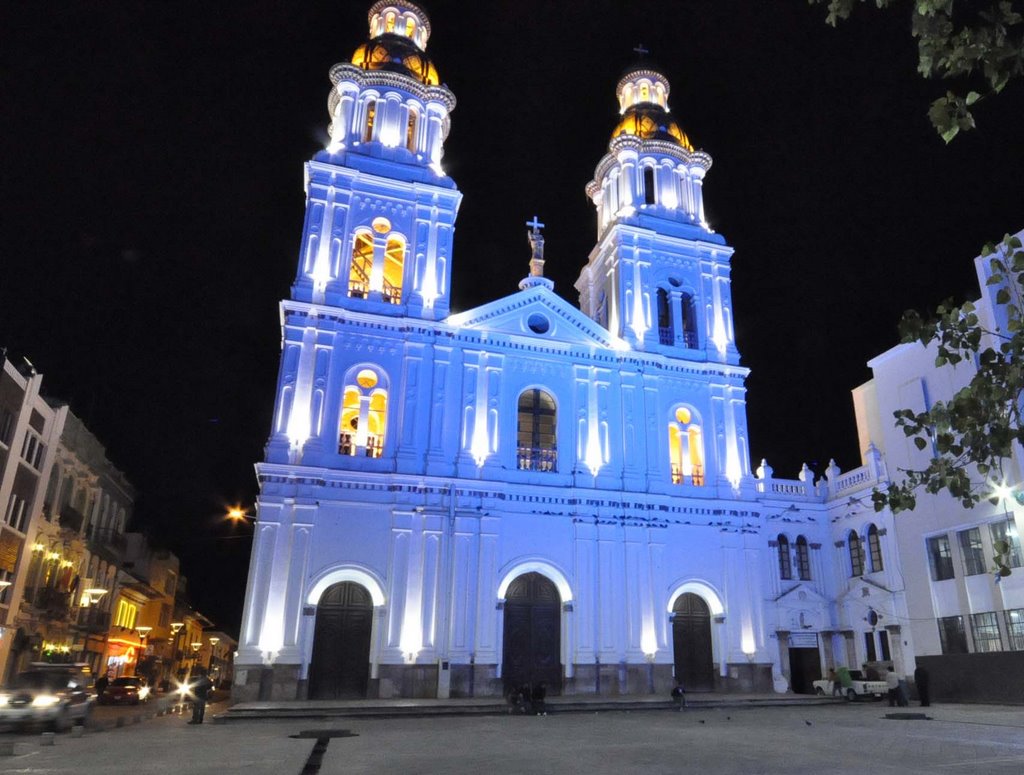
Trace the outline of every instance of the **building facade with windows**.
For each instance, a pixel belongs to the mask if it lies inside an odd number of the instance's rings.
[[[919,493],[915,510],[899,514],[894,525],[907,599],[907,626],[918,663],[933,673],[936,689],[947,696],[968,699],[1018,699],[1024,686],[1016,677],[1024,674],[1024,575],[1020,537],[1023,510],[1015,495],[1024,484],[1018,455],[1002,471],[1005,496],[994,503],[986,500],[967,510],[945,492],[934,495]],[[901,344],[868,362],[874,378],[853,392],[861,444],[874,443],[882,451],[891,470],[925,468],[933,450],[919,450],[891,420],[896,409],[924,411],[938,401],[946,401],[969,382],[975,370],[971,362],[936,368],[934,347],[926,348],[917,344]],[[975,305],[984,329],[997,332],[1005,323],[997,318],[996,287],[986,284],[991,273],[988,258],[974,259],[982,295]],[[1008,543],[1011,575],[1003,578],[994,573],[995,544],[1002,541]]]
[[[729,246],[704,218],[703,186],[712,158],[696,148],[668,109],[669,81],[646,61],[629,68],[609,96],[610,141],[586,190],[597,212],[597,241],[575,284],[579,309],[562,299],[546,276],[542,223],[530,221],[519,291],[460,314],[450,314],[454,228],[461,195],[440,164],[455,98],[440,80],[425,48],[432,28],[424,12],[411,3],[377,2],[369,11],[370,35],[349,60],[331,69],[329,144],[306,165],[306,214],[292,295],[282,303],[283,345],[272,429],[258,473],[260,492],[234,687],[238,699],[497,695],[510,685],[541,682],[564,693],[664,693],[677,680],[692,690],[803,689],[834,664],[857,664],[870,649],[899,651],[878,634],[879,618],[900,611],[888,522],[871,523],[857,506],[884,473],[876,451],[867,450],[864,467],[842,475],[833,465],[818,482],[806,466],[796,480],[778,480],[765,462],[753,473],[748,450],[743,367],[734,341]],[[848,547],[836,527],[857,538],[851,573],[839,570]]]

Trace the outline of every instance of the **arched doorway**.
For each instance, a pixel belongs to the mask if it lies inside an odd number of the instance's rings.
[[[370,640],[373,608],[370,593],[362,586],[353,582],[343,582],[330,586],[321,596],[317,606],[312,654],[309,672],[309,699],[333,699],[365,697],[369,673]]]
[[[673,635],[675,676],[688,692],[712,691],[714,687],[714,668],[713,664],[710,609],[701,597],[693,593],[686,593],[679,596],[673,607]]]
[[[560,658],[561,599],[555,584],[539,573],[531,572],[518,577],[508,585],[504,610],[503,658],[503,681],[506,692],[513,686],[545,682],[550,695],[560,692],[562,670]]]

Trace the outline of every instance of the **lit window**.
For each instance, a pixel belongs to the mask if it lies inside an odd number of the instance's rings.
[[[871,570],[873,572],[878,572],[883,570],[883,562],[880,544],[880,537],[876,526],[873,523],[868,530],[867,537]]]
[[[339,454],[347,456],[362,456],[376,458],[382,457],[387,419],[387,391],[381,384],[382,376],[372,369],[366,368],[358,371],[353,380],[344,390],[339,432]]]
[[[411,152],[416,152],[417,148],[416,130],[417,126],[417,114],[415,110],[409,110],[406,137],[406,148]]]
[[[691,410],[685,407],[678,407],[674,414],[674,422],[669,422],[669,443],[671,475],[673,484],[691,484],[697,486],[704,486],[704,466],[702,432],[699,423],[694,420]]]
[[[863,547],[860,539],[856,532],[850,532],[848,539],[848,545],[851,568],[851,576],[855,577],[863,575],[865,569]]]
[[[517,440],[517,465],[519,469],[539,471],[555,471],[557,467],[556,422],[557,416],[556,407],[553,397],[545,391],[538,389],[529,389],[520,394],[518,402]]]
[[[811,578],[808,543],[805,537],[801,535],[796,539],[796,555],[798,574],[800,580],[810,580]]]
[[[368,291],[373,262],[373,237],[369,231],[358,231],[355,235],[349,274],[349,283],[348,296],[356,298],[366,298]]]
[[[789,580],[792,578],[790,549],[788,538],[784,535],[780,534],[777,539],[778,547],[778,555],[780,579]]]
[[[385,33],[391,33],[394,31],[396,20],[396,16],[393,12],[389,12],[386,16],[385,27]]]
[[[979,528],[971,528],[971,529],[959,532],[958,537],[963,556],[965,575],[976,575],[985,573],[985,556]]]
[[[367,117],[364,134],[363,142],[371,142],[373,135],[373,130],[376,112],[376,101],[370,101],[367,107]]]
[[[406,20],[406,27],[405,32],[406,36],[410,38],[414,38],[415,32],[415,21],[414,17],[409,16]]]
[[[383,299],[393,304],[401,303],[404,271],[405,243],[402,238],[392,235],[386,241],[383,287]]]
[[[650,102],[650,85],[644,81],[640,86],[640,102]]]

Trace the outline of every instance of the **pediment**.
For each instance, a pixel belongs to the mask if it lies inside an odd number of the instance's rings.
[[[446,322],[453,327],[496,334],[527,337],[538,340],[585,346],[619,349],[623,345],[619,339],[552,291],[542,286],[536,286],[488,303],[476,308],[450,316]]]
[[[829,603],[824,597],[809,585],[801,583],[788,590],[776,598],[775,602],[781,605],[797,607],[817,606]]]
[[[837,595],[837,601],[844,601],[848,599],[860,600],[868,604],[887,599],[892,592],[882,585],[863,577],[858,577],[849,581],[846,589]]]

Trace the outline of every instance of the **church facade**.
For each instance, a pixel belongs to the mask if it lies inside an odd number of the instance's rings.
[[[500,696],[509,686],[545,682],[550,693],[665,694],[678,682],[691,691],[804,691],[831,667],[886,659],[901,668],[911,647],[897,624],[905,614],[889,514],[874,515],[867,492],[885,479],[884,463],[872,447],[860,468],[842,475],[832,464],[819,481],[805,468],[795,480],[778,480],[764,461],[753,471],[746,438],[745,377],[733,336],[729,246],[703,216],[703,182],[712,164],[671,116],[668,79],[644,62],[628,70],[615,87],[619,122],[586,190],[595,207],[599,238],[576,282],[579,308],[562,299],[545,276],[542,223],[527,223],[531,251],[519,292],[455,315],[448,308],[454,273],[453,232],[462,194],[440,166],[454,100],[425,51],[432,27],[423,11],[411,3],[382,0],[369,9],[370,37],[331,72],[329,145],[306,164],[306,213],[296,278],[282,309],[283,343],[272,430],[258,473],[260,493],[234,686],[236,699]]]

